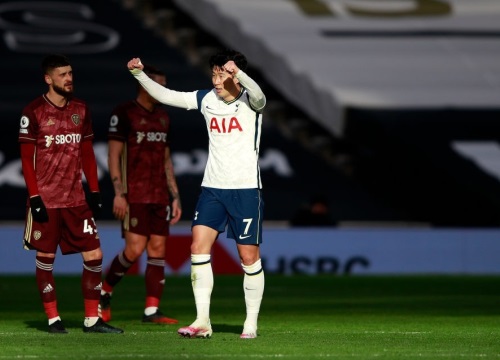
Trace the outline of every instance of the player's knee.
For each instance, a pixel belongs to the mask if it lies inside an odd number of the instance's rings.
[[[260,259],[259,259],[254,262],[250,264],[246,264],[242,263],[242,268],[246,275],[255,275],[259,274],[263,271],[262,264]]]
[[[152,257],[163,257],[165,254],[165,244],[166,238],[151,237],[147,244],[146,251],[147,249],[147,254]]]
[[[258,254],[247,254],[245,255],[240,257],[241,264],[245,266],[252,266],[259,262],[260,258]]]
[[[150,257],[157,258],[161,258],[165,256],[165,247],[159,246],[155,247],[148,247],[147,251],[147,255]]]
[[[82,256],[85,262],[86,261],[101,260],[103,257],[102,251],[100,247],[96,249],[90,251],[82,252]]]
[[[212,243],[207,241],[198,241],[194,240],[191,245],[190,250],[191,250],[191,254],[207,254],[211,253],[211,249]]]
[[[128,259],[132,262],[134,262],[141,256],[145,249],[145,247],[139,246],[127,246],[124,251],[124,253],[127,259]]]

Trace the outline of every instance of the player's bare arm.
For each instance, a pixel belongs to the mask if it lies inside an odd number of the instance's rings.
[[[119,141],[111,140],[110,139],[108,147],[108,164],[109,170],[111,177],[115,195],[113,202],[113,213],[116,218],[123,221],[128,210],[128,204],[125,197],[124,191],[124,187],[121,180],[121,168],[120,164],[121,154],[123,150],[123,143]]]
[[[167,181],[167,185],[170,195],[172,199],[172,217],[170,221],[172,225],[178,222],[182,214],[182,208],[178,188],[175,177],[174,170],[169,148],[165,148],[165,169]]]

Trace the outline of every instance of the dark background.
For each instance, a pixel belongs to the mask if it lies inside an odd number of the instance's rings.
[[[450,145],[453,140],[479,140],[498,141],[500,130],[500,109],[411,109],[391,110],[346,108],[346,137],[338,140],[311,120],[296,128],[292,119],[305,117],[293,104],[287,103],[275,89],[268,85],[257,69],[251,67],[248,71],[262,86],[268,98],[268,109],[265,114],[261,148],[261,156],[277,151],[283,155],[292,171],[292,175],[284,176],[272,168],[262,167],[266,220],[287,221],[314,195],[320,194],[329,202],[332,220],[339,225],[353,223],[390,223],[421,224],[433,226],[496,227],[500,225],[500,196],[498,180],[485,173],[474,164],[452,151]],[[19,148],[17,141],[20,114],[23,107],[46,90],[40,67],[41,57],[50,52],[63,52],[71,58],[75,77],[75,95],[87,101],[92,112],[96,144],[105,144],[109,114],[116,104],[135,97],[137,84],[126,68],[126,61],[137,56],[167,72],[167,86],[177,90],[190,91],[212,87],[205,65],[193,65],[179,48],[171,46],[156,32],[144,26],[143,21],[133,9],[124,9],[118,1],[94,0],[85,2],[71,1],[58,2],[53,9],[35,9],[15,8],[16,1],[0,1],[0,64],[2,73],[0,107],[2,130],[0,134],[0,220],[24,220],[26,190],[24,185],[8,180],[20,176]],[[168,107],[172,122],[172,150],[175,154],[189,154],[194,167],[196,152],[207,148],[206,126],[198,111],[188,111]],[[37,35],[42,33],[52,39],[79,32],[86,34],[76,45],[51,45],[46,41],[35,51],[15,51],[7,45],[8,33]],[[177,175],[184,211],[182,220],[190,220],[200,188],[202,172]],[[121,41],[111,51],[86,53],[80,45],[101,43],[106,38],[84,26],[80,22],[103,26],[119,33]],[[108,174],[103,172],[100,183],[105,203],[104,219],[111,219],[111,205],[113,194]],[[331,161],[323,152],[311,150],[317,134],[327,139],[327,147],[345,161]],[[92,10],[93,17],[84,19],[64,8],[68,4],[81,4]],[[196,29],[196,24],[169,1],[164,1],[161,6],[177,12],[177,18]],[[35,25],[26,18],[27,13],[54,18],[50,26]],[[223,47],[211,33],[197,37],[197,46],[203,46],[204,42]],[[276,112],[275,103],[284,104],[284,108]],[[100,164],[101,170],[105,171],[106,164]],[[305,131],[310,137],[301,137]]]

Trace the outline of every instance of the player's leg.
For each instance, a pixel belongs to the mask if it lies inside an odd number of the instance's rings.
[[[53,273],[53,266],[55,259],[55,254],[49,253],[37,252],[36,257],[36,280],[40,296],[48,319],[49,329],[48,328],[49,333],[67,333],[67,332],[63,325],[57,309],[57,303],[56,288]]]
[[[257,335],[257,323],[265,285],[265,279],[260,257],[258,245],[243,245],[239,244],[237,245],[244,272],[244,277],[243,284],[246,308],[246,318],[244,324],[242,333],[240,337],[246,339],[255,338]]]
[[[101,292],[99,308],[101,318],[105,321],[111,321],[111,299],[114,288],[122,279],[128,271],[140,257],[145,249],[147,242],[147,238],[146,236],[126,231],[124,234],[126,244],[124,250],[115,256],[107,273],[104,280]]]
[[[213,273],[211,263],[211,248],[217,237],[218,233],[216,230],[202,225],[193,226],[193,238],[191,248],[191,279],[197,314],[196,319],[190,326],[178,329],[179,334],[186,337],[211,337],[212,331],[210,320],[210,309],[211,295],[214,283]]]
[[[147,262],[145,274],[146,290],[146,296],[144,313],[143,318],[143,322],[148,322],[168,324],[175,324],[179,322],[175,319],[167,317],[160,311],[159,307],[165,283],[165,250],[166,236],[155,235],[151,235],[147,245]]]
[[[122,223],[122,233],[125,240],[125,246],[124,250],[117,254],[112,261],[108,271],[104,279],[100,297],[99,310],[99,316],[106,322],[111,320],[111,300],[114,288],[122,279],[129,270],[140,257],[146,248],[149,232],[149,228],[145,204],[129,204],[129,211],[126,217]]]
[[[192,222],[191,265],[191,279],[197,314],[196,319],[190,326],[181,328],[177,331],[181,336],[188,337],[209,337],[213,334],[210,322],[210,304],[214,281],[211,263],[211,248],[217,237],[220,232],[224,231],[227,221],[227,217],[225,209],[219,198],[220,194],[219,190],[203,187],[195,211],[195,215]]]
[[[162,324],[174,324],[179,322],[175,319],[167,317],[160,311],[159,307],[165,284],[165,261],[166,241],[169,234],[169,217],[170,211],[169,206],[162,204],[148,204],[148,215],[146,220],[149,221],[149,239],[146,246],[147,254],[147,262],[145,274],[146,296],[143,322],[150,322]]]
[[[63,325],[59,315],[57,306],[56,285],[54,280],[53,271],[55,256],[60,237],[59,217],[60,215],[58,209],[47,209],[49,220],[44,223],[34,222],[29,207],[27,211],[24,239],[24,245],[25,249],[36,250],[36,280],[38,289],[48,321],[48,329],[49,333],[68,333]]]
[[[228,201],[227,207],[230,214],[228,228],[228,237],[236,240],[238,252],[244,273],[243,285],[246,305],[246,318],[244,324],[242,333],[240,337],[244,339],[249,339],[257,337],[257,322],[263,295],[265,283],[264,274],[260,257],[260,249],[259,245],[262,241],[262,224],[264,204],[261,197],[261,191],[257,189],[238,189],[229,191],[231,195]]]
[[[92,213],[87,205],[77,207],[61,209],[61,215],[63,227],[60,247],[62,254],[81,253],[83,261],[83,266],[81,282],[81,287],[83,296],[85,315],[83,329],[84,332],[112,333],[122,333],[123,330],[113,327],[105,323],[98,315],[98,308],[101,288],[102,270],[102,252],[96,225],[93,218]]]
[[[83,266],[82,280],[81,282],[85,308],[85,315],[83,331],[89,333],[123,333],[123,330],[109,325],[98,316],[98,306],[100,297],[102,268],[102,252],[100,247],[90,251],[81,252],[84,261]]]

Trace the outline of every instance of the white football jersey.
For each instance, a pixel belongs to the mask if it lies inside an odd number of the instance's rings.
[[[223,189],[233,189],[262,188],[258,161],[262,120],[262,110],[265,104],[265,97],[258,85],[241,70],[239,70],[237,77],[243,87],[238,97],[228,103],[216,95],[215,89],[190,92],[180,92],[168,89],[151,80],[147,75],[142,72],[137,73],[132,70],[132,73],[149,93],[160,102],[169,105],[187,109],[198,109],[204,116],[209,136],[209,153],[204,175],[202,186]],[[251,102],[258,105],[258,109],[251,105],[250,93],[257,95],[258,101]]]

